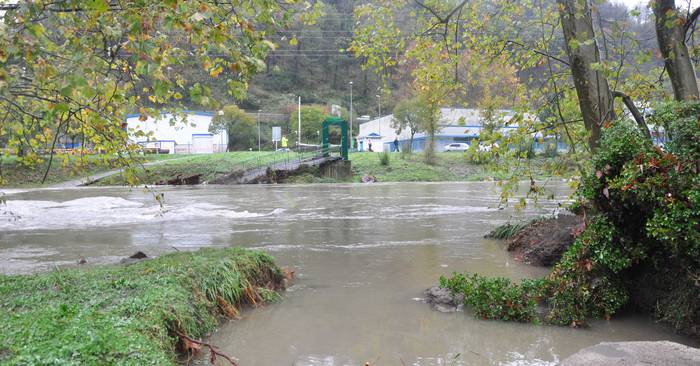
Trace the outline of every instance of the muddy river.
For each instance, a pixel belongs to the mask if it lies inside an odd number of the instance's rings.
[[[104,188],[49,190],[4,190],[6,205],[0,208],[0,273],[26,273],[74,264],[82,257],[91,265],[112,263],[139,250],[154,255],[203,247],[236,245],[268,251],[281,265],[295,267],[298,277],[281,302],[245,312],[243,319],[227,322],[209,339],[246,366],[307,365],[451,365],[550,365],[586,346],[606,341],[667,339],[698,346],[641,316],[624,315],[609,321],[596,322],[587,330],[477,320],[468,312],[445,314],[433,311],[421,301],[422,290],[436,283],[440,275],[459,270],[518,278],[540,276],[548,271],[513,261],[503,250],[500,242],[481,238],[486,231],[512,218],[524,218],[550,212],[567,197],[568,188],[562,182],[551,189],[555,199],[521,212],[497,208],[499,190],[491,183],[401,183],[365,185],[308,185],[210,186],[163,189],[166,205],[161,209],[151,194],[140,189]]]

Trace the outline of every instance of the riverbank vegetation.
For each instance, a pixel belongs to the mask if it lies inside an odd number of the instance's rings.
[[[649,312],[683,332],[700,337],[700,210],[700,145],[697,141],[700,123],[697,117],[700,103],[669,103],[659,108],[654,118],[675,136],[665,150],[653,145],[642,132],[625,122],[619,122],[604,130],[600,145],[592,161],[593,171],[584,177],[574,209],[588,214],[586,226],[549,275],[534,284],[530,280],[514,285],[501,279],[486,279],[458,274],[441,280],[442,285],[465,295],[465,303],[479,308],[482,298],[487,298],[493,308],[509,308],[516,313],[496,313],[488,318],[531,321],[537,298],[548,308],[545,321],[553,324],[579,326],[584,325],[592,318],[609,318],[625,306]],[[483,287],[483,283],[489,284],[485,295],[472,289]],[[503,291],[510,296],[495,296]]]
[[[380,182],[419,182],[500,180],[509,176],[492,164],[472,164],[463,153],[437,153],[432,164],[427,164],[422,154],[384,153],[350,153],[353,176],[349,182],[360,182],[363,176],[371,176]],[[293,152],[281,152],[277,153],[265,152],[259,155],[258,152],[230,152],[205,155],[195,155],[140,168],[129,174],[118,174],[99,180],[95,185],[129,185],[128,177],[133,176],[140,182],[151,184],[157,182],[166,181],[177,176],[201,175],[201,182],[208,182],[240,168],[253,166],[260,161],[264,163],[287,155],[291,160],[297,155]],[[284,183],[337,183],[337,180],[320,177],[317,168],[304,169],[285,179]],[[545,179],[553,176],[551,165],[560,164],[549,158],[536,158],[531,161],[532,170],[541,173],[535,178]],[[573,167],[569,165],[569,169],[560,169],[557,173],[559,177],[568,177],[575,173]]]
[[[222,249],[203,249],[196,252],[176,253],[126,266],[106,266],[64,269],[29,275],[0,276],[0,363],[4,365],[44,364],[49,365],[84,364],[176,365],[176,348],[185,351],[197,349],[198,345],[188,341],[179,334],[198,339],[215,329],[221,317],[236,317],[243,306],[260,304],[279,299],[275,291],[283,287],[284,275],[268,254],[237,248]]]
[[[48,158],[42,157],[40,162],[29,163],[14,156],[0,156],[0,187],[40,187],[77,179],[88,178],[97,174],[122,167],[122,160],[102,155],[88,155],[84,156],[62,155],[49,164]],[[135,167],[147,163],[183,157],[184,156],[147,154],[132,157],[130,161]]]
[[[154,165],[133,168],[128,171],[123,171],[95,182],[95,185],[131,185],[140,183],[145,184],[155,184],[159,182],[165,182],[178,176],[188,177],[186,176],[200,175],[200,182],[208,182],[237,170],[244,169],[249,169],[260,166],[264,166],[265,163],[287,158],[294,159],[297,155],[292,152],[267,152],[237,151],[233,152],[195,155],[191,155]]]

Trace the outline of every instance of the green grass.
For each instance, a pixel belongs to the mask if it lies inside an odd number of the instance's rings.
[[[399,153],[384,153],[389,155],[388,164],[382,165],[382,153],[352,153],[350,157],[355,181],[360,181],[361,177],[366,174],[376,177],[379,182],[406,182],[429,181],[455,181],[472,180],[476,177],[482,178],[486,172],[485,167],[469,164],[461,153],[436,153],[436,165],[429,165],[425,163],[422,154],[403,155]]]
[[[115,162],[109,156],[101,155],[90,155],[83,161],[76,157],[67,155],[56,155],[51,166],[44,185],[49,185],[93,175],[116,168]],[[48,157],[43,157],[42,162],[31,165],[22,164],[16,156],[2,156],[0,159],[0,187],[38,187],[42,186],[42,179],[48,165]],[[142,162],[146,162],[164,160],[182,157],[181,155],[147,155],[137,158]]]
[[[254,301],[272,300],[279,296],[269,287],[280,288],[284,276],[271,257],[264,253],[237,248],[205,249],[196,252],[176,253],[128,266],[108,266],[61,270],[30,275],[0,276],[0,365],[86,365],[109,364],[132,365],[176,365],[176,347],[178,339],[173,332],[178,331],[195,338],[204,336],[215,328],[221,315],[234,315],[238,308]]]
[[[201,174],[201,181],[208,182],[218,177],[229,173],[244,166],[249,168],[257,165],[259,158],[261,163],[275,161],[287,156],[291,159],[297,156],[294,152],[282,152],[274,153],[269,151],[260,153],[256,152],[242,151],[234,152],[183,156],[176,155],[174,160],[146,167],[135,172],[141,183],[152,184],[156,182],[168,180],[179,175],[187,176]],[[95,185],[127,185],[125,174],[117,174],[97,181]]]
[[[350,154],[353,172],[353,180],[359,182],[364,174],[376,177],[379,182],[410,182],[465,181],[500,180],[507,179],[507,172],[495,170],[487,164],[481,165],[470,163],[464,153],[449,152],[449,153],[435,153],[435,164],[431,165],[425,163],[423,154],[419,153],[411,154],[389,153],[388,164],[382,164],[382,153],[355,152]],[[554,166],[555,162],[551,159],[539,158],[532,160],[532,166],[536,172],[541,172],[536,175],[534,179],[542,179],[550,176],[547,171],[559,171],[563,174],[572,173],[571,169]]]
[[[497,227],[485,235],[485,238],[489,238],[496,239],[505,240],[509,239],[514,236],[527,227],[533,224],[547,220],[550,217],[544,216],[539,216],[529,220],[525,221],[521,221],[513,223],[506,223]]]
[[[364,174],[376,177],[379,182],[460,181],[499,180],[507,178],[505,171],[496,171],[489,165],[479,165],[470,163],[463,153],[437,153],[433,165],[426,164],[422,154],[380,153],[364,153],[350,153],[353,170],[353,181],[359,182]],[[257,166],[259,160],[263,163],[288,156],[289,160],[297,157],[296,153],[283,153],[243,151],[201,155],[147,155],[141,158],[143,162],[160,161],[155,165],[135,168],[132,173],[138,178],[138,183],[151,184],[162,181],[166,181],[179,175],[186,176],[201,174],[201,181],[208,182],[239,169]],[[103,156],[91,156],[86,166],[77,166],[74,161],[65,163],[60,159],[53,164],[47,183],[50,184],[78,178],[113,169],[108,160],[102,161]],[[6,186],[39,186],[44,169],[37,167],[26,167],[17,163],[16,158],[4,157],[2,161],[2,176],[6,181]],[[288,183],[331,183],[335,180],[316,177],[310,172],[304,172],[298,177],[289,177],[284,181]],[[95,185],[128,185],[128,174],[122,172],[97,181]],[[539,158],[531,161],[533,165],[541,171],[555,171],[560,168],[553,166],[543,167],[556,164],[555,160]],[[545,178],[548,174],[541,174],[534,178]]]
[[[527,222],[519,222],[517,223],[507,223],[503,225],[497,227],[485,235],[486,238],[500,239],[503,240],[508,239],[512,237],[521,231],[530,224]]]

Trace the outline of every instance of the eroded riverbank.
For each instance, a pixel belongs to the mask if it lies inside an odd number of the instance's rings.
[[[151,196],[138,189],[104,188],[16,193],[7,197],[9,208],[32,205],[22,220],[2,224],[0,236],[0,259],[2,268],[26,271],[50,268],[54,264],[73,264],[82,254],[90,264],[113,262],[138,250],[154,255],[202,247],[236,245],[267,250],[281,265],[295,267],[298,278],[281,303],[246,313],[242,320],[225,324],[210,340],[227,353],[238,357],[243,365],[326,365],[399,364],[414,365],[511,364],[551,364],[583,348],[604,341],[671,339],[685,344],[689,341],[643,317],[622,316],[609,322],[597,322],[585,330],[477,320],[468,313],[437,314],[419,300],[424,289],[435,284],[440,275],[466,271],[517,278],[542,276],[548,269],[529,267],[511,259],[499,242],[481,238],[486,232],[507,220],[532,218],[556,207],[556,202],[544,203],[544,207],[517,213],[509,209],[497,210],[498,190],[492,183],[400,183],[396,184],[354,185],[214,186],[165,188],[166,211],[162,214]],[[565,200],[568,193],[565,183],[554,187],[555,198]]]

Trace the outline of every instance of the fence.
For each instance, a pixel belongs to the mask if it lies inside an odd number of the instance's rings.
[[[332,155],[340,155],[340,146],[331,146],[326,150],[318,146],[301,146],[296,151],[288,150],[284,151],[280,150],[271,152],[257,154],[256,156],[241,161],[234,165],[232,171],[250,171],[258,169],[263,169],[272,168],[278,170],[282,170],[293,169],[304,163],[312,161],[323,157],[325,151]]]

